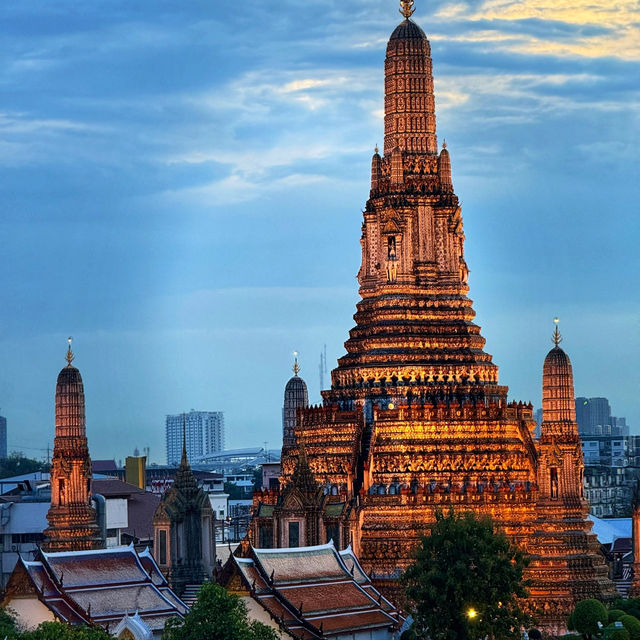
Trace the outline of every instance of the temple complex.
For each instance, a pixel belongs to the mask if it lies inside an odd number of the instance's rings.
[[[340,518],[340,536],[324,524],[306,544],[349,543],[376,585],[393,599],[399,588],[397,580],[409,563],[420,537],[438,509],[470,510],[489,517],[531,557],[527,575],[533,582],[529,604],[547,630],[561,632],[574,602],[589,597],[608,599],[616,595],[587,517],[587,504],[582,493],[582,455],[573,406],[573,384],[570,360],[560,347],[558,330],[543,369],[544,419],[540,441],[534,440],[533,405],[507,401],[508,388],[498,383],[498,368],[486,350],[469,296],[461,208],[453,187],[450,153],[437,142],[431,52],[427,36],[412,19],[413,0],[401,0],[403,19],[388,40],[385,63],[384,150],[372,156],[370,196],[364,211],[361,237],[362,261],[358,275],[360,298],[344,354],[331,374],[331,388],[322,392],[323,406],[298,409],[293,438],[285,438],[282,455],[281,493],[267,492],[254,498],[258,516],[252,526],[252,538],[266,540],[271,525],[273,546],[286,546],[292,531],[306,526],[305,517],[285,507],[284,495],[299,495],[301,464],[310,469],[305,484],[318,486],[315,513],[319,518],[321,503],[350,504],[351,516]]]
[[[74,357],[69,337],[67,364],[58,375],[55,398],[55,427],[54,450],[51,468],[51,506],[47,515],[49,526],[44,532],[45,540],[42,546],[45,551],[78,551],[103,548],[104,544],[100,534],[95,510],[91,504],[91,465],[86,434],[84,388],[79,370],[72,365]]]

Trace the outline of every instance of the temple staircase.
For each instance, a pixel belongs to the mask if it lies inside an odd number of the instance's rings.
[[[189,584],[185,586],[185,589],[181,596],[181,600],[190,608],[192,607],[197,598],[198,593],[202,585],[198,584]]]

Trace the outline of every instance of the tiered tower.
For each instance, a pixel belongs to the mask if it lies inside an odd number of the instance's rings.
[[[55,399],[55,428],[54,451],[51,469],[51,506],[47,515],[49,526],[44,532],[45,538],[43,549],[50,552],[98,549],[104,546],[97,523],[96,513],[91,504],[91,465],[86,434],[84,392],[82,379],[79,370],[72,365],[73,357],[70,337],[67,355],[67,365],[58,374]]]
[[[543,367],[542,392],[543,419],[538,444],[538,493],[536,511],[538,531],[527,543],[527,550],[531,557],[530,575],[533,581],[531,595],[542,602],[547,618],[555,621],[555,629],[561,629],[565,613],[575,601],[592,597],[611,598],[615,596],[615,588],[608,578],[608,570],[599,553],[599,544],[595,535],[590,533],[592,524],[587,518],[589,507],[584,497],[584,460],[575,411],[575,399],[572,367],[569,357],[559,345],[562,340],[555,318],[556,327],[552,339],[554,346],[546,356]]]
[[[539,448],[534,440],[533,405],[507,401],[507,387],[498,384],[498,371],[484,345],[468,293],[461,210],[452,184],[450,155],[444,144],[438,153],[430,46],[423,31],[411,20],[413,0],[401,0],[402,20],[388,42],[385,64],[385,155],[373,154],[370,197],[365,207],[361,238],[362,262],[358,275],[361,297],[343,356],[332,374],[332,388],[323,392],[323,406],[299,411],[293,443],[283,446],[281,487],[289,484],[299,456],[298,443],[304,442],[309,466],[327,495],[349,496],[358,514],[348,522],[354,550],[376,583],[393,597],[401,571],[410,563],[420,536],[438,509],[470,510],[490,517],[522,549],[531,553],[530,575],[534,581],[530,604],[549,631],[561,631],[573,602],[585,597],[610,598],[614,592],[596,548],[580,492],[581,455],[574,416],[563,413],[573,397],[556,351],[545,362],[545,429]]]
[[[188,460],[186,444],[186,431],[185,420],[183,416],[183,444],[180,464],[173,485],[164,495],[154,514],[154,556],[160,567],[167,577],[172,589],[180,596],[186,593],[194,595],[197,590],[196,586],[211,578],[215,559],[215,545],[214,516],[208,495],[198,484]]]
[[[308,407],[308,393],[305,381],[298,375],[300,371],[300,367],[298,363],[298,353],[294,351],[294,361],[293,370],[294,376],[290,378],[285,387],[283,408],[282,412],[283,416],[283,445],[289,447],[295,444],[294,431],[296,424],[297,409]]]

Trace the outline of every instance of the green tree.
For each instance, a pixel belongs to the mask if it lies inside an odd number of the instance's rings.
[[[569,626],[570,626],[588,640],[593,636],[600,632],[600,625],[606,625],[608,622],[608,612],[604,605],[599,601],[595,599],[589,599],[578,602],[569,618]]]
[[[18,637],[18,631],[15,618],[12,612],[0,607],[0,638],[7,638],[7,640],[13,640]]]
[[[631,640],[640,640],[640,621],[635,617],[631,615],[622,615],[619,619],[623,626],[628,632]]]
[[[102,629],[94,626],[90,627],[84,626],[71,626],[65,623],[59,622],[42,622],[35,630],[25,632],[18,636],[18,640],[112,640],[111,636]]]
[[[5,478],[23,474],[33,473],[39,471],[46,471],[49,467],[47,463],[28,458],[21,452],[12,452],[8,457],[0,460],[0,478]]]
[[[224,492],[228,494],[230,500],[238,500],[247,498],[242,488],[236,484],[232,482],[224,482]]]
[[[609,623],[612,623],[618,621],[622,616],[626,615],[624,610],[623,610],[615,608],[613,609],[609,609],[608,614],[608,619]]]
[[[188,614],[182,619],[176,617],[169,620],[166,625],[162,636],[163,640],[278,640],[278,636],[273,629],[257,621],[249,621],[245,604],[235,594],[229,594],[225,589],[218,585],[206,583],[201,588],[197,599]]]
[[[436,513],[436,520],[430,527],[430,535],[423,536],[414,562],[403,575],[406,592],[413,613],[415,630],[420,637],[428,637],[432,640],[473,640],[487,636],[498,639],[521,638],[521,628],[533,622],[522,609],[519,600],[527,596],[526,582],[523,578],[523,571],[527,563],[525,556],[501,533],[495,531],[491,520],[487,518],[478,519],[473,513],[456,514],[451,510],[448,514]]]
[[[622,628],[616,627],[615,623],[611,623],[604,628],[603,635],[606,640],[630,640],[630,636],[628,631],[623,627]]]

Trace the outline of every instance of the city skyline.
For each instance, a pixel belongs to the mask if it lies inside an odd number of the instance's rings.
[[[7,44],[0,78],[9,95],[0,123],[2,225],[7,252],[0,268],[8,304],[1,311],[0,408],[8,420],[9,448],[34,457],[52,441],[55,376],[63,363],[67,335],[73,335],[76,361],[84,380],[87,402],[87,433],[93,458],[123,458],[136,447],[150,446],[153,462],[164,458],[164,416],[194,407],[225,412],[229,447],[280,442],[282,397],[297,348],[312,404],[319,401],[317,368],[323,344],[327,344],[329,371],[343,352],[356,304],[361,210],[368,195],[371,152],[383,138],[381,72],[387,35],[400,20],[395,2],[283,2],[277,14],[255,2],[244,3],[241,12],[197,2],[173,9],[170,3],[114,3],[108,12],[92,5],[76,13],[67,2],[53,7],[34,1],[0,8]],[[640,428],[635,363],[638,359],[637,240],[637,74],[640,55],[630,2],[614,8],[583,2],[568,10],[545,2],[463,4],[417,0],[415,17],[433,44],[439,143],[446,139],[452,162],[453,184],[462,201],[471,292],[478,321],[511,399],[540,403],[542,366],[556,315],[573,365],[577,396],[605,396],[636,433]]]

